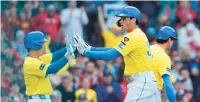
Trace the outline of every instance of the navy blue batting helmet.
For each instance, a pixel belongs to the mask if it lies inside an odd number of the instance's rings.
[[[139,10],[135,7],[131,6],[126,6],[124,7],[123,7],[120,13],[115,16],[120,17],[132,17],[136,18],[137,21],[138,19],[138,24],[140,22],[141,14]],[[118,19],[117,24],[120,28],[120,24],[119,21],[121,20],[119,20]]]
[[[24,40],[24,44],[26,49],[39,50],[41,49],[44,42],[48,41],[44,36],[44,35],[42,32],[38,31],[31,31],[33,32],[29,32],[26,36],[25,34]]]
[[[164,40],[168,40],[166,39],[173,38],[175,40],[179,39],[177,38],[177,34],[175,30],[171,27],[167,26],[164,26],[160,28],[157,34],[157,39]]]

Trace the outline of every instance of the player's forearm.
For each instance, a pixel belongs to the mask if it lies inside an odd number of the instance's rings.
[[[112,48],[110,50],[104,51],[86,51],[84,52],[84,56],[86,56],[93,59],[100,60],[106,60],[107,61],[115,59],[121,56],[122,56],[116,49]]]
[[[101,7],[98,7],[98,20],[100,25],[101,31],[103,31],[107,29],[106,27],[106,23],[105,22],[103,12]]]
[[[109,48],[99,47],[91,47],[90,51],[107,51],[112,49],[113,48]]]
[[[176,97],[174,91],[174,89],[172,83],[170,79],[170,76],[168,75],[163,75],[162,77],[164,82],[164,86],[166,91],[166,95],[167,95],[169,101],[172,102],[176,102]]]
[[[68,63],[68,60],[65,56],[59,59],[59,60],[54,62],[49,65],[47,70],[46,75],[56,73],[61,69]]]
[[[54,62],[58,60],[62,57],[64,56],[67,51],[67,49],[65,48],[63,48],[57,51],[52,54],[53,55],[51,63],[52,62]]]

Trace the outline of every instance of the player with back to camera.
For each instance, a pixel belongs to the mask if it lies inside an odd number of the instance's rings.
[[[170,102],[176,102],[176,99],[173,86],[171,80],[170,81],[171,69],[171,63],[170,58],[167,54],[171,48],[173,44],[174,40],[177,40],[177,35],[174,29],[168,26],[164,26],[160,28],[157,35],[157,37],[156,42],[158,43],[150,46],[153,57],[152,64],[153,72],[157,80],[157,86],[159,90],[157,94],[156,94],[161,102],[160,98],[161,96],[160,92],[163,88],[163,86],[164,86],[166,94]]]

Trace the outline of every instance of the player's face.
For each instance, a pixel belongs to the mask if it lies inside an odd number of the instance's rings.
[[[124,30],[128,31],[133,28],[133,26],[132,28],[133,24],[135,24],[136,19],[134,18],[130,19],[132,18],[126,17],[121,17],[120,22],[121,28]]]
[[[121,17],[120,22],[121,27],[123,30],[127,30],[130,23],[130,18],[125,17]]]
[[[88,83],[90,83],[88,79],[86,78],[84,79],[83,79],[82,83],[82,87],[87,89],[88,87],[89,89],[90,84]]]
[[[69,8],[75,8],[77,6],[77,2],[74,0],[72,0],[69,4]]]
[[[11,92],[14,93],[16,93],[16,95],[19,91],[19,86],[16,84],[14,84],[11,88]]]

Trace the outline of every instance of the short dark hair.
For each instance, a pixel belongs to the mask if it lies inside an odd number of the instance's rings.
[[[169,39],[174,40],[172,41],[177,40],[175,38],[171,37],[166,40],[158,39],[156,39],[156,41],[157,43],[162,44],[166,43]]]
[[[156,42],[160,44],[163,44],[167,42],[169,40],[167,39],[168,40],[156,39]]]

